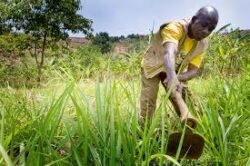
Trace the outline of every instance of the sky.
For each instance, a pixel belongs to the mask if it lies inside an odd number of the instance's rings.
[[[92,28],[94,29],[94,33],[104,32],[108,32],[110,36],[118,36],[132,34],[149,34],[151,30],[157,31],[160,25],[169,21],[179,19],[191,17],[195,14],[197,10],[203,6],[210,5],[214,6],[218,10],[219,14],[219,22],[217,28],[218,29],[224,25],[231,23],[231,28],[250,29],[250,0],[81,0],[81,4],[82,8],[80,11],[81,15],[92,20],[93,21]]]

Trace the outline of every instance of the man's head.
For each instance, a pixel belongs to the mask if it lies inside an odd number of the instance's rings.
[[[218,22],[218,12],[214,7],[210,6],[205,6],[198,10],[198,11],[192,18],[188,28],[188,36],[197,40],[201,40],[211,34],[211,33],[215,28]]]

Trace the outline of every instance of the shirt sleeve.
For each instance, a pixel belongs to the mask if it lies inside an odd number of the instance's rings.
[[[183,27],[180,23],[176,22],[172,22],[170,23],[163,28],[161,29],[160,34],[162,38],[162,44],[166,43],[167,42],[172,42],[178,45],[178,43],[181,38],[184,31]]]
[[[202,63],[202,61],[205,55],[205,52],[203,52],[197,56],[196,56],[190,61],[190,65],[191,64],[197,67],[197,68],[201,68],[200,67]]]

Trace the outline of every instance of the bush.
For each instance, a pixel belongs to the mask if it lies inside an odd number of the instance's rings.
[[[206,61],[205,69],[206,71],[211,73],[212,74],[219,74],[219,73],[226,77],[235,76],[241,73],[241,71],[246,70],[248,65],[249,63],[250,65],[250,56],[249,58],[250,46],[249,48],[250,37],[247,33],[243,35],[241,33],[238,29],[227,34],[221,35],[219,35],[215,34],[210,37],[210,43],[211,47],[208,50],[208,52],[206,58],[207,63]]]
[[[12,33],[10,34],[1,35],[0,38],[0,53],[2,56],[6,56],[10,57],[10,56],[14,57],[19,56],[24,56],[24,55],[27,50],[25,50],[29,47],[29,43],[31,39],[28,35],[20,33],[21,34],[14,33]]]

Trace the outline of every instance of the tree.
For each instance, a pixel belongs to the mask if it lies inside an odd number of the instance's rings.
[[[8,22],[13,27],[18,30],[22,31],[33,36],[33,40],[31,46],[32,50],[32,54],[35,58],[37,66],[38,74],[37,82],[41,82],[42,69],[44,64],[45,54],[45,50],[48,44],[48,40],[54,41],[58,41],[61,39],[66,39],[68,36],[68,30],[72,31],[73,33],[82,31],[85,35],[91,31],[91,20],[85,18],[76,12],[81,8],[79,0],[20,0],[9,0],[10,11],[11,15]]]
[[[112,43],[111,38],[110,38],[108,33],[106,32],[99,32],[101,33],[97,33],[93,38],[92,36],[92,41],[94,45],[96,45],[100,48],[102,53],[106,53],[110,51],[112,46]]]
[[[1,0],[0,5],[0,35],[7,31],[11,31],[10,30],[6,23],[8,16],[9,12],[7,2],[6,0]]]
[[[137,34],[129,34],[127,37],[127,38],[132,39],[138,39],[136,40],[140,39],[141,35]]]

